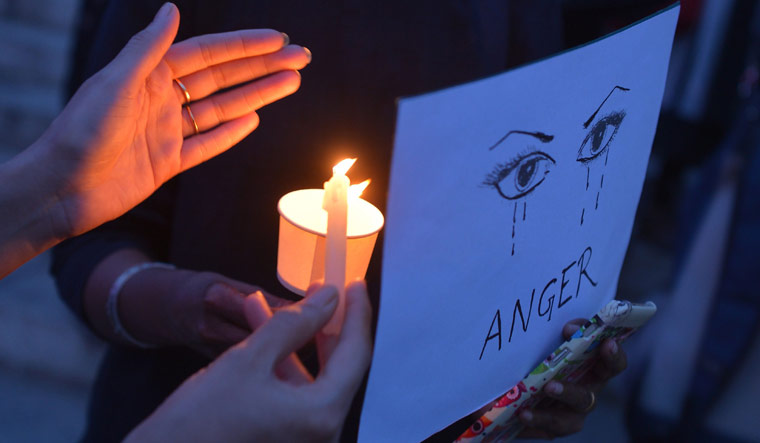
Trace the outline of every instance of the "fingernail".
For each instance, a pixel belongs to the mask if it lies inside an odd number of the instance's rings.
[[[288,34],[284,33],[281,33],[283,37],[283,46],[287,46],[290,42],[290,38]]]
[[[170,16],[171,9],[173,5],[173,3],[169,2],[165,2],[162,6],[156,15],[157,17],[161,17],[164,18]]]
[[[614,340],[612,340],[610,346],[609,345],[610,352],[613,356],[614,355],[618,352],[618,345],[616,341]]]
[[[337,302],[338,295],[337,291],[334,287],[330,286],[325,286],[314,293],[307,298],[306,303],[320,308],[326,309],[331,306]]]
[[[304,47],[303,48],[308,58],[308,59],[309,64],[312,60],[312,53],[308,48]]]
[[[524,410],[520,415],[522,419],[528,422],[531,422],[533,419],[533,415],[531,411],[529,410]]]
[[[546,385],[545,390],[548,393],[554,395],[559,395],[563,392],[564,388],[562,384],[558,382],[552,381]]]
[[[208,285],[207,292],[208,294],[231,295],[236,295],[241,293],[231,286],[225,283],[221,282],[215,282],[209,286]]]

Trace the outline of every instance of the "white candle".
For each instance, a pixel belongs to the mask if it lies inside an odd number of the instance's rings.
[[[325,333],[338,335],[340,331],[344,316],[345,304],[346,260],[348,189],[350,185],[349,179],[345,174],[357,159],[346,159],[333,167],[333,176],[324,186],[325,192],[324,196],[323,207],[327,212],[327,230],[325,252],[325,275],[324,284],[333,286],[337,289],[339,294],[338,305],[333,316],[324,329]]]

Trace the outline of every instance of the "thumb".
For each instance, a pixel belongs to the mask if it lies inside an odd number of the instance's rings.
[[[152,21],[145,29],[134,35],[120,52],[114,61],[117,69],[121,72],[129,73],[129,80],[142,82],[159,63],[171,45],[177,33],[179,22],[179,12],[173,3],[167,2],[159,10]]]
[[[270,320],[258,328],[249,339],[248,347],[251,356],[272,368],[291,353],[297,350],[315,336],[331,317],[337,305],[338,299],[337,289],[331,287],[323,287],[301,301],[285,308],[278,310]]]
[[[248,296],[244,302],[244,311],[250,327],[254,331],[269,320],[273,315],[265,298],[262,291],[256,291]],[[301,384],[313,381],[312,377],[302,364],[295,354],[291,354],[276,366],[276,372],[279,377],[294,384]]]

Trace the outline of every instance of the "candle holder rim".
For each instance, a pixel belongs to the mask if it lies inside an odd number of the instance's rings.
[[[324,192],[324,189],[302,189],[300,190],[292,191],[282,196],[278,202],[277,208],[280,215],[283,218],[289,223],[307,232],[320,237],[326,237],[326,232],[320,232],[297,222],[285,214],[281,207],[283,199],[292,194],[302,191],[319,191]],[[368,237],[378,233],[384,226],[384,217],[381,211],[371,203],[359,197],[357,198],[370,206],[380,217],[381,221],[376,229],[359,234],[351,235],[347,235],[346,239],[355,239]]]
[[[294,286],[289,283],[283,278],[278,269],[277,273],[277,277],[280,283],[288,290],[302,297],[306,296],[305,295],[305,291],[298,288]]]

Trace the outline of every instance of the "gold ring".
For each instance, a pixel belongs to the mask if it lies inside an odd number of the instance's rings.
[[[189,92],[183,83],[178,79],[174,79],[174,80],[181,89],[184,95],[185,99],[185,104],[190,104],[191,100]]]
[[[189,104],[188,104],[183,107],[186,109],[194,127],[195,135],[199,134],[199,127],[191,110]]]
[[[591,411],[594,408],[596,401],[595,395],[593,391],[589,391],[591,398],[590,404],[583,410],[583,413],[587,413]]]

